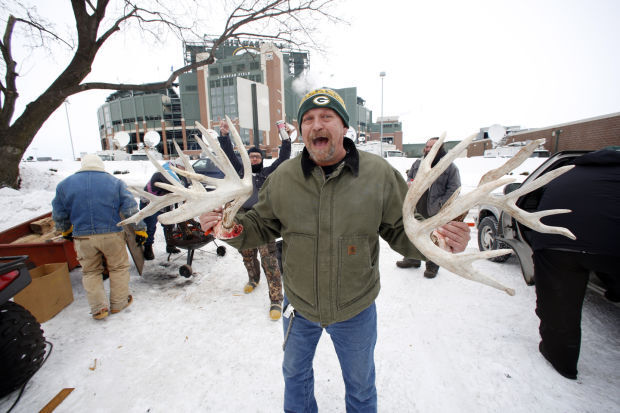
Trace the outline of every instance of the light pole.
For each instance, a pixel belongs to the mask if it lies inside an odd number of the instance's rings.
[[[383,81],[386,75],[386,72],[380,72],[381,84],[381,111],[380,132],[380,147],[381,157],[384,157],[383,150],[383,85]]]
[[[72,152],[73,160],[75,161],[76,158],[75,157],[74,148],[71,131],[69,119],[68,110],[68,101],[66,100],[64,101],[65,107],[66,115],[68,127],[69,134]]]

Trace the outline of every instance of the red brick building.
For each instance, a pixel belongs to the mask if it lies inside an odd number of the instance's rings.
[[[574,150],[597,150],[609,146],[620,146],[620,112],[552,126],[544,128],[528,130],[511,134],[506,137],[506,144],[545,138],[544,148],[552,154],[559,151]],[[472,142],[468,148],[468,157],[484,155],[484,149],[490,149],[494,146],[489,138]]]

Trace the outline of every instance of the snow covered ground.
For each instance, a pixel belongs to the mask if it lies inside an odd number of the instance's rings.
[[[46,337],[54,346],[50,357],[30,381],[14,412],[40,411],[62,388],[76,388],[58,407],[56,412],[273,412],[282,411],[283,383],[281,372],[282,323],[268,319],[269,301],[264,277],[255,292],[246,296],[241,290],[248,278],[239,253],[229,246],[224,257],[215,256],[213,243],[196,252],[193,264],[195,275],[189,279],[177,277],[178,267],[186,262],[184,253],[168,261],[160,226],[155,241],[156,260],[147,262],[142,278],[133,267],[130,285],[135,301],[127,310],[101,321],[92,320],[81,283],[81,268],[71,271],[74,302],[42,326]],[[582,322],[583,335],[578,380],[570,381],[557,374],[538,352],[538,320],[535,314],[535,290],[525,285],[515,257],[501,264],[480,260],[478,268],[517,290],[514,298],[490,287],[465,280],[441,268],[438,277],[429,281],[422,276],[424,269],[399,269],[394,264],[401,257],[382,242],[380,262],[382,289],[377,302],[379,332],[376,354],[379,412],[619,412],[620,404],[620,309],[592,292],[587,293]],[[79,162],[31,162],[22,164],[23,190],[0,189],[0,231],[49,211],[57,182],[79,169]],[[344,412],[344,387],[335,353],[328,335],[323,335],[315,358],[316,394],[321,412]],[[117,175],[131,185],[144,185],[155,169],[149,162],[106,162],[106,171],[129,172]],[[474,188],[482,173],[498,165],[502,159],[457,158],[465,192]],[[403,175],[413,159],[393,158],[389,160]],[[543,160],[531,158],[514,173],[533,170]],[[6,411],[18,396],[16,392],[0,400],[0,411]],[[475,228],[469,248],[477,249]]]

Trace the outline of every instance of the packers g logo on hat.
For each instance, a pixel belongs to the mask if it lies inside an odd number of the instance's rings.
[[[329,108],[335,111],[343,121],[344,125],[348,128],[349,124],[349,118],[344,101],[340,95],[331,89],[325,88],[320,88],[307,93],[302,99],[299,107],[297,120],[301,131],[303,116],[308,110],[315,108]]]
[[[313,102],[318,105],[325,105],[329,103],[330,101],[330,99],[328,97],[324,96],[318,96],[313,99]]]

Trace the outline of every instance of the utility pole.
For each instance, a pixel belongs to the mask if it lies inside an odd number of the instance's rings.
[[[72,136],[69,119],[68,110],[68,102],[66,99],[64,102],[67,121],[69,134],[72,152],[72,160],[76,160],[73,143]]]

